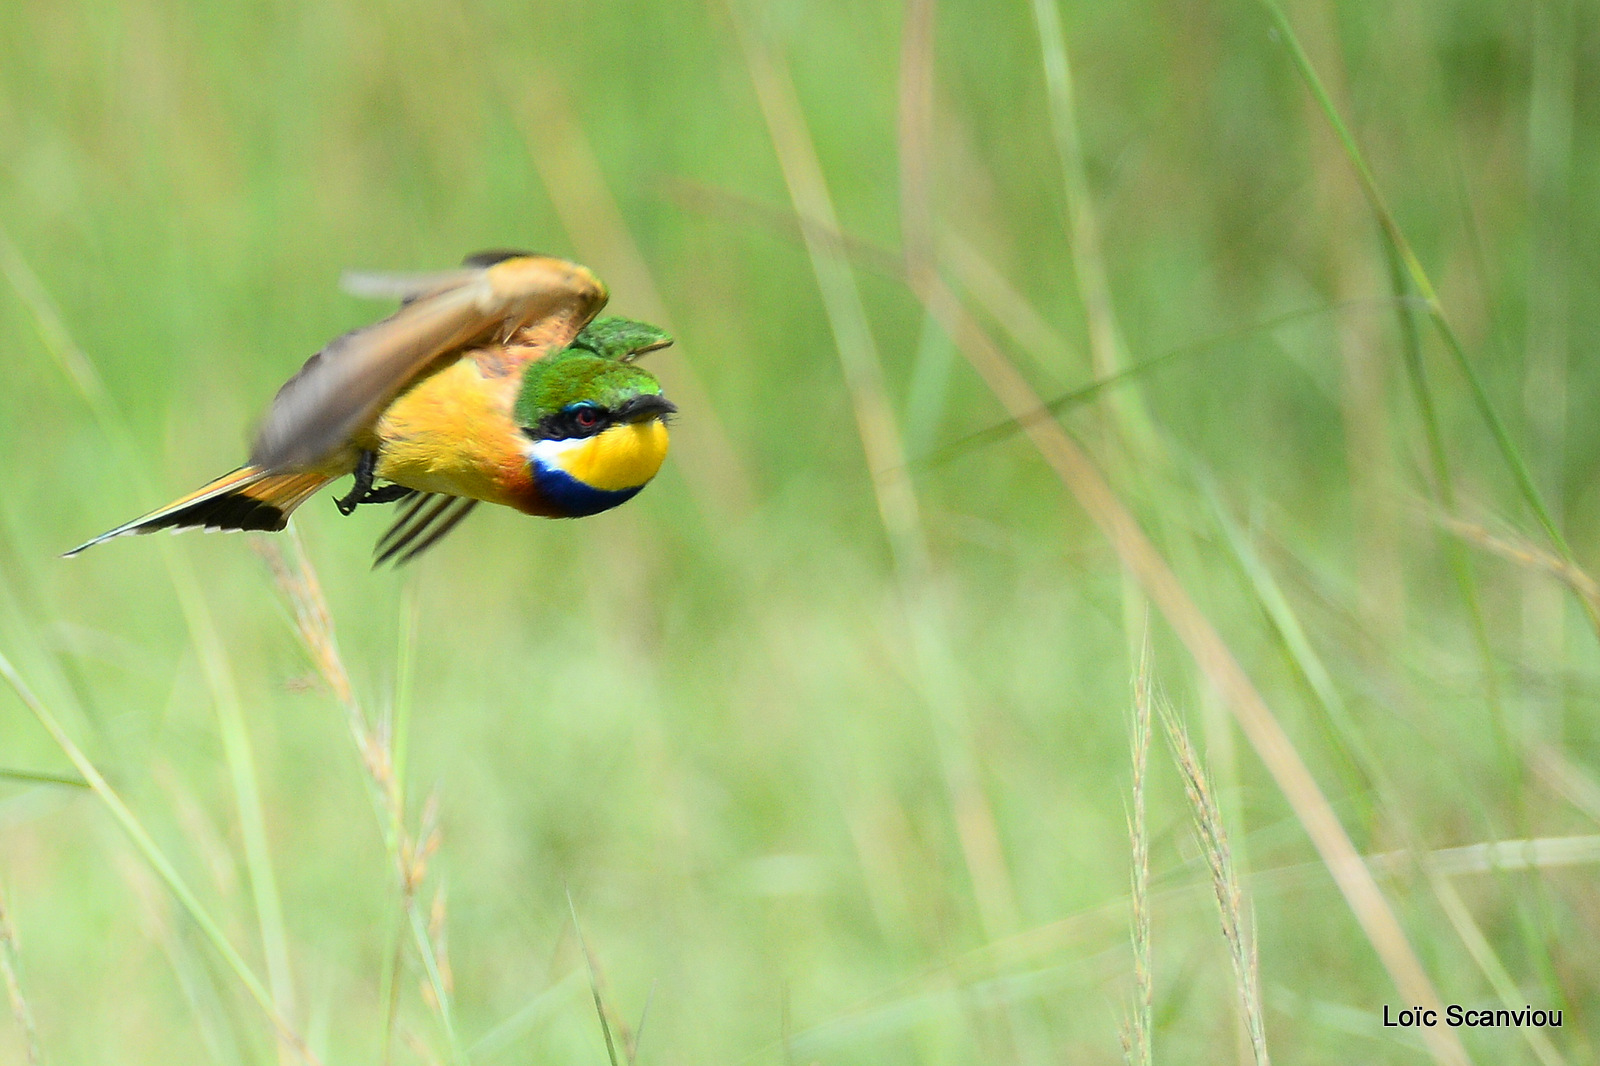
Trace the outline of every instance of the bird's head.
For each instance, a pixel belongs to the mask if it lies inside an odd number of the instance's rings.
[[[658,328],[624,319],[608,318],[594,321],[564,350],[528,364],[513,413],[526,441],[524,448],[539,505],[561,516],[578,517],[603,511],[632,497],[658,472],[668,449],[667,420],[676,410],[653,375],[632,361],[640,354],[672,343],[670,337]]]

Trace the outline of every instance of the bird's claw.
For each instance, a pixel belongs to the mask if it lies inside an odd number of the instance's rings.
[[[334,502],[341,514],[347,516],[353,513],[361,504],[377,504],[394,502],[410,495],[413,490],[401,485],[388,485],[381,488],[373,488],[376,469],[376,452],[363,450],[354,471],[354,483],[349,493],[343,497],[336,497]]]

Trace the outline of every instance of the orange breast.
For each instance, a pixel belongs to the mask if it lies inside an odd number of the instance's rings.
[[[520,374],[497,374],[467,354],[416,382],[390,405],[374,427],[380,451],[377,476],[411,488],[472,498],[523,509],[530,485],[522,437],[511,414]]]

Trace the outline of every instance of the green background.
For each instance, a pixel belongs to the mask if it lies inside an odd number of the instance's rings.
[[[927,154],[901,152],[903,10],[892,4],[197,3],[23,1],[0,15],[0,649],[91,756],[258,974],[267,967],[217,693],[238,690],[290,965],[289,1020],[325,1062],[380,1062],[388,961],[401,941],[394,1062],[450,1061],[345,719],[247,536],[123,539],[66,562],[57,553],[233,468],[273,390],[327,339],[384,312],[337,289],[341,269],[433,270],[483,247],[526,246],[582,260],[611,285],[612,310],[670,327],[677,347],[649,357],[681,411],[665,470],[634,503],[581,522],[546,522],[488,508],[404,572],[368,570],[382,509],[342,519],[322,494],[295,517],[364,710],[406,723],[408,820],[434,795],[441,838],[418,899],[444,921],[459,1056],[478,1063],[607,1061],[574,912],[615,1015],[642,1029],[640,1063],[1114,1062],[1132,990],[1129,733],[1137,649],[1149,624],[1153,677],[1203,749],[1256,920],[1268,1042],[1279,1062],[1425,1062],[1416,1039],[1379,1024],[1399,996],[1270,775],[1101,535],[1024,437],[939,452],[1006,413],[899,275],[905,181],[925,180],[936,268],[994,343],[1047,399],[1115,367],[1182,353],[1063,416],[1262,691],[1363,853],[1571,836],[1579,865],[1447,875],[1461,909],[1406,860],[1380,882],[1445,1002],[1565,1008],[1549,1049],[1507,1030],[1464,1037],[1477,1062],[1589,1061],[1600,1012],[1596,638],[1439,332],[1396,292],[1375,215],[1265,8],[1241,1],[1063,5],[1059,38],[1038,6],[955,0],[935,6]],[[1598,551],[1594,345],[1600,332],[1600,27],[1586,3],[1296,3],[1287,14],[1363,149],[1485,392],[1580,565]],[[267,1062],[278,1056],[261,1013],[89,791],[10,778],[0,781],[0,891],[17,937],[12,966],[48,1063]],[[1149,782],[1156,1061],[1243,1061],[1234,978],[1174,762],[1158,734]],[[875,348],[852,333],[848,287],[828,312],[773,140],[796,160],[814,151],[837,214]],[[67,760],[12,693],[0,688],[0,769],[71,774]],[[865,452],[854,405],[890,410],[909,468]],[[1446,523],[1418,395],[1434,410],[1459,526]],[[0,1024],[0,1060],[26,1061],[22,1026]],[[836,277],[839,245],[822,235],[818,263]],[[183,582],[198,584],[204,616],[182,609]],[[1065,57],[1072,93],[1046,81]],[[1414,339],[1426,388],[1406,372]]]

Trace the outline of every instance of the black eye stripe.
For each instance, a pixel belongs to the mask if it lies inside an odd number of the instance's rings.
[[[608,409],[584,403],[550,414],[533,427],[524,427],[523,432],[532,439],[577,439],[596,435],[614,423],[614,416]]]

